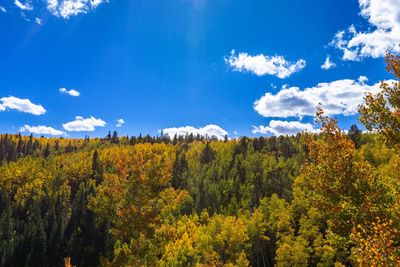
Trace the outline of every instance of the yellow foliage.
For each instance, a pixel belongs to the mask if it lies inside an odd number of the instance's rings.
[[[214,215],[202,223],[197,216],[189,217],[184,216],[181,220],[176,223],[176,234],[172,240],[165,245],[163,256],[159,263],[160,266],[249,266],[249,262],[244,251],[249,248],[249,238],[246,223],[243,219],[230,216]]]
[[[73,266],[71,263],[71,258],[67,257],[68,258],[64,258],[64,267],[75,267],[77,266]]]

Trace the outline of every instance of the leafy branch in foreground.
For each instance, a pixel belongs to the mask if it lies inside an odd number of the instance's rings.
[[[388,72],[393,74],[397,80],[393,82],[381,82],[380,91],[376,94],[368,93],[365,97],[365,103],[358,108],[361,115],[360,120],[366,127],[370,131],[376,131],[381,135],[388,146],[394,147],[398,147],[400,143],[400,82],[398,81],[400,78],[400,56],[387,53],[386,57],[387,69]]]

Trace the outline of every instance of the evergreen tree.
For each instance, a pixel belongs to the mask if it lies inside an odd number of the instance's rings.
[[[210,144],[211,143],[207,142],[204,148],[200,157],[200,162],[203,164],[207,164],[216,159],[215,151],[210,147]]]
[[[114,131],[111,138],[111,143],[116,144],[118,144],[119,141],[117,132],[115,131]]]
[[[50,154],[50,146],[48,142],[46,145],[46,147],[43,153],[43,157],[46,159]]]
[[[353,124],[350,128],[348,132],[349,139],[350,138],[353,142],[354,144],[356,149],[360,148],[361,146],[361,135],[362,133],[357,126]]]
[[[100,160],[99,155],[97,150],[95,150],[93,154],[92,161],[92,173],[93,177],[95,180],[97,185],[99,185],[102,181],[103,180],[102,176],[103,172],[102,167]]]

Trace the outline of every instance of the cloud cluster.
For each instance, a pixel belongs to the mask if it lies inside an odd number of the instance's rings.
[[[300,132],[317,132],[318,130],[314,128],[314,125],[309,123],[302,123],[298,121],[286,121],[272,120],[269,122],[269,126],[253,126],[253,128],[252,133],[255,134],[259,133],[264,134],[271,134],[276,136],[285,135],[295,135]]]
[[[221,126],[211,124],[206,126],[202,128],[197,128],[190,126],[181,127],[167,128],[159,131],[173,139],[175,135],[178,136],[183,136],[187,135],[192,134],[195,136],[198,135],[206,137],[215,137],[220,140],[225,138],[224,137],[229,133],[220,127]]]
[[[110,0],[43,0],[39,1],[25,0],[14,0],[14,4],[22,11],[21,16],[28,21],[32,20],[26,17],[25,11],[31,11],[37,8],[42,10],[42,4],[39,4],[39,2],[43,2],[48,11],[53,15],[64,19],[68,19],[71,17],[76,16],[80,14],[85,14],[92,10],[96,9],[100,4],[108,2]],[[8,11],[2,6],[0,6],[0,11],[5,13]],[[41,26],[41,21],[39,18],[35,18],[35,22]]]
[[[108,2],[107,0],[47,0],[47,8],[51,14],[57,17],[62,17],[60,18],[68,19],[73,16],[80,14],[85,14],[94,9],[103,3]]]
[[[306,60],[300,59],[295,62],[291,62],[287,60],[282,56],[278,55],[272,56],[268,56],[261,54],[254,56],[252,56],[246,53],[239,53],[237,56],[234,49],[229,57],[225,58],[225,62],[231,66],[235,71],[246,71],[251,72],[259,76],[272,75],[282,79],[291,76],[292,74],[301,70],[306,66]]]
[[[71,96],[77,97],[80,96],[80,92],[73,89],[69,90],[68,90],[65,88],[61,88],[60,87],[59,92],[63,94],[67,94]]]
[[[74,121],[73,121],[63,124],[63,128],[67,131],[72,132],[90,132],[95,131],[96,126],[97,127],[105,127],[106,123],[106,122],[101,119],[97,119],[93,117],[92,116],[88,118],[84,118],[81,116],[76,116]]]
[[[254,103],[254,109],[260,114],[265,117],[282,117],[280,118],[311,116],[315,115],[315,107],[321,103],[327,115],[337,115],[341,114],[346,116],[356,114],[358,107],[362,102],[365,93],[370,92],[374,93],[379,91],[380,83],[369,85],[365,84],[367,79],[364,75],[357,80],[348,79],[338,80],[327,83],[319,83],[314,87],[306,88],[302,90],[298,87],[283,88],[276,94],[267,93]]]
[[[367,57],[378,58],[384,56],[387,51],[400,52],[400,0],[359,0],[360,14],[366,19],[367,19],[370,26],[367,31],[358,31],[354,25],[351,25],[348,29],[340,31],[336,34],[331,44],[343,52],[342,60],[357,61]]]
[[[35,115],[41,115],[46,113],[46,111],[44,107],[40,105],[36,104],[34,104],[28,99],[22,99],[12,96],[8,96],[10,97],[4,97],[0,99],[0,111],[3,111],[7,109],[11,109],[26,113],[29,113]]]
[[[33,126],[25,125],[18,130],[21,132],[28,132],[33,134],[46,135],[51,135],[55,136],[62,135],[65,133],[63,131],[57,130],[51,127],[45,126]]]

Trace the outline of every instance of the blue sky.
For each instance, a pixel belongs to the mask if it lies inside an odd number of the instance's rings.
[[[231,137],[246,135],[251,136],[292,133],[303,130],[314,131],[313,118],[315,103],[321,102],[329,114],[337,117],[344,130],[357,121],[356,109],[364,92],[378,90],[378,82],[392,77],[385,72],[383,56],[386,50],[400,52],[400,0],[326,0],[320,1],[294,0],[271,1],[267,0],[70,0],[1,0],[0,5],[0,132],[14,133],[19,131],[76,137],[91,136],[104,136],[110,130],[117,130],[121,135],[156,134],[162,129],[169,134],[190,132],[222,136],[225,132]],[[321,68],[329,55],[331,64]]]

